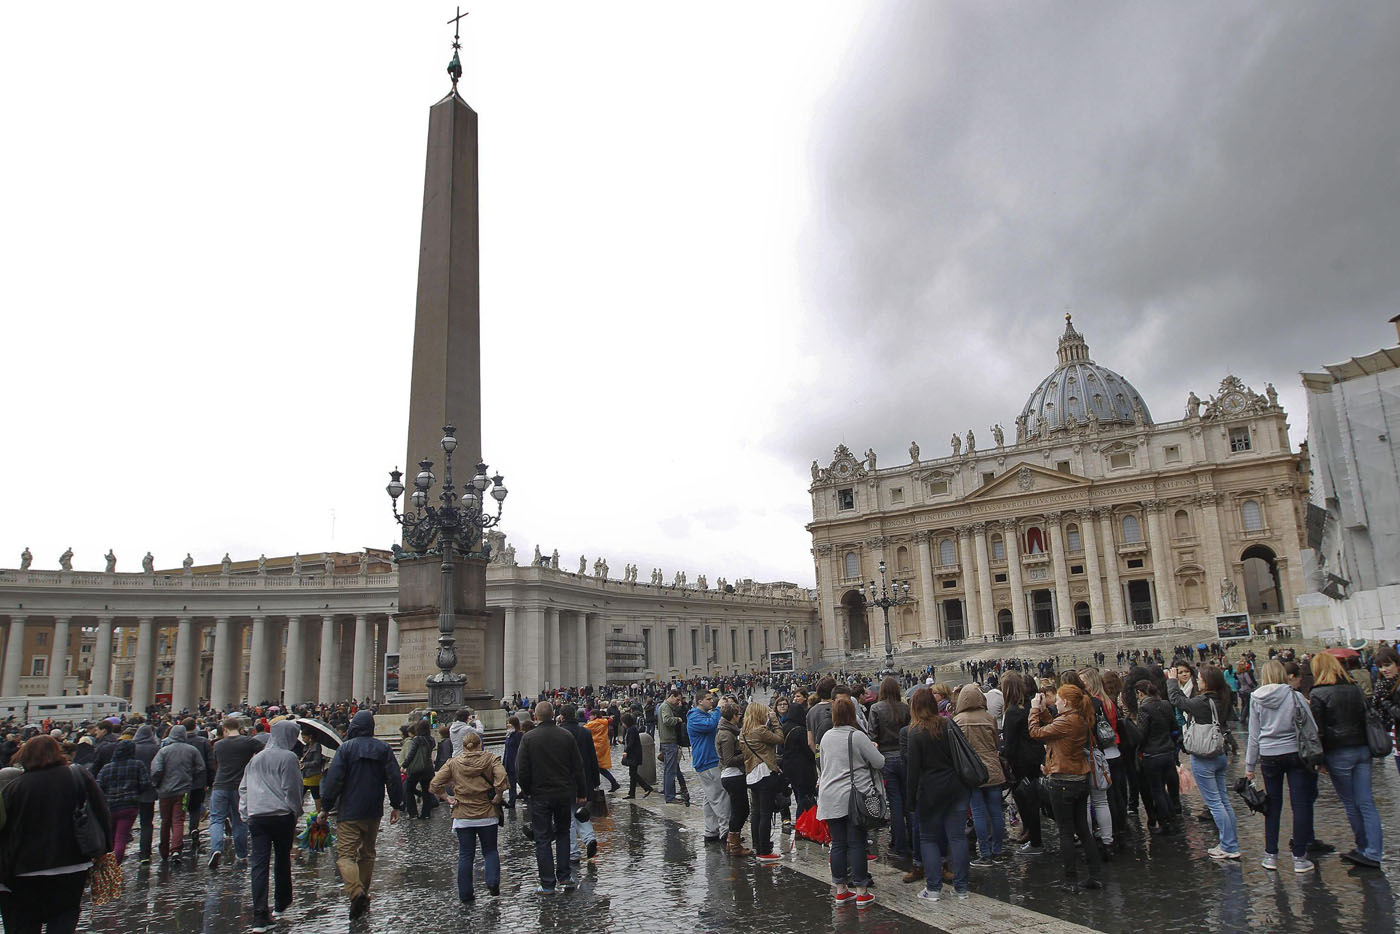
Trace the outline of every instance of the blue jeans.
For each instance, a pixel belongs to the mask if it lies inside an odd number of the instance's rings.
[[[546,888],[553,889],[557,881],[569,880],[570,823],[572,819],[573,798],[553,798],[547,799],[532,797],[529,804],[540,882]]]
[[[480,840],[484,865],[485,883],[489,889],[500,885],[500,866],[497,846],[498,826],[493,824],[489,826],[463,828],[455,830],[458,844],[457,884],[459,899],[464,901],[473,897],[473,884],[474,864],[477,842]]]
[[[1382,859],[1382,828],[1372,791],[1372,765],[1369,747],[1364,744],[1339,748],[1326,752],[1325,757],[1330,779],[1342,803],[1352,828],[1357,849],[1362,855],[1377,861]]]
[[[1293,818],[1293,842],[1292,855],[1299,859],[1306,858],[1306,848],[1313,838],[1313,796],[1315,781],[1309,781],[1309,773],[1295,752],[1276,756],[1265,755],[1260,757],[1259,765],[1268,795],[1268,803],[1265,814],[1265,853],[1277,855],[1279,831],[1283,801],[1283,785],[1286,777]]]
[[[830,864],[833,883],[842,886],[849,884],[856,887],[864,887],[870,885],[871,879],[868,869],[867,853],[868,843],[866,829],[847,817],[828,819],[827,823],[831,838]]]
[[[942,862],[946,855],[953,875],[954,889],[958,892],[967,892],[969,884],[969,852],[965,829],[965,823],[971,794],[963,788],[948,803],[942,812],[919,822],[919,835],[927,890],[938,892],[942,885]]]
[[[891,847],[896,853],[907,854],[910,850],[909,834],[905,810],[905,768],[904,761],[898,753],[887,754],[882,771],[891,813],[890,829],[891,835]]]
[[[1229,853],[1239,852],[1239,844],[1237,836],[1236,815],[1230,802],[1226,776],[1228,757],[1224,755],[1208,758],[1193,756],[1191,758],[1192,771],[1204,800],[1214,819],[1218,831],[1220,848]]]
[[[585,856],[584,849],[589,841],[596,840],[596,834],[591,820],[586,822],[581,822],[571,814],[570,833],[569,837],[571,857],[582,860]]]
[[[675,799],[675,789],[679,774],[679,750],[676,743],[664,743],[660,745],[663,758],[663,796],[666,803],[672,803]]]
[[[983,787],[971,790],[971,810],[978,841],[979,856],[983,858],[1002,855],[1005,841],[1005,828],[1000,789],[999,787]]]
[[[214,788],[210,797],[210,817],[209,844],[211,853],[222,851],[225,831],[224,826],[225,817],[231,820],[235,854],[238,859],[245,859],[248,855],[248,836],[247,829],[239,814],[239,798],[237,789],[224,789]]]

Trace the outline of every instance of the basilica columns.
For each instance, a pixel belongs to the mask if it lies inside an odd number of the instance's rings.
[[[1051,512],[1044,517],[1049,532],[1055,588],[1055,597],[1058,619],[1058,630],[1061,635],[1074,633],[1074,621],[1064,546],[1064,536],[1059,512]]]
[[[156,637],[153,617],[143,617],[138,620],[138,627],[135,664],[133,671],[132,706],[134,711],[144,714],[146,710],[154,701],[154,668],[156,652]]]
[[[1161,621],[1173,620],[1177,615],[1176,605],[1175,562],[1163,526],[1163,504],[1159,501],[1149,501],[1144,504],[1147,514],[1154,580]]]
[[[1219,584],[1223,578],[1233,578],[1233,574],[1228,568],[1223,548],[1218,507],[1219,496],[1215,492],[1198,495],[1196,502],[1200,508],[1203,519],[1201,539],[1204,550],[1204,561],[1206,572],[1205,593],[1209,612],[1214,615],[1224,613]]]
[[[1091,630],[1097,634],[1111,630],[1111,621],[1105,618],[1103,586],[1097,544],[1097,538],[1092,510],[1085,509],[1078,513],[1090,595]]]
[[[981,614],[980,625],[983,634],[1001,635],[997,626],[992,586],[992,575],[989,562],[986,535],[986,523],[979,522],[972,526],[974,550],[974,556],[977,563],[977,583]]]
[[[177,714],[185,710],[195,710],[198,705],[196,682],[196,665],[199,654],[196,642],[198,631],[192,618],[187,616],[178,619],[176,638],[171,705],[171,710]]]
[[[962,573],[964,598],[963,634],[965,639],[972,639],[984,634],[980,595],[977,585],[979,574],[972,552],[972,529],[967,526],[962,526],[957,529],[958,555]]]
[[[49,662],[48,681],[48,695],[53,696],[63,696],[67,671],[66,659],[69,645],[69,617],[62,616],[55,619]]]
[[[939,637],[937,598],[931,567],[931,550],[930,546],[931,532],[927,530],[922,530],[915,533],[917,548],[921,594],[920,608],[921,612],[921,639],[925,642],[935,642]]]
[[[20,694],[20,681],[24,651],[24,640],[26,617],[12,615],[7,638],[3,674],[3,685],[2,690],[4,696],[16,696]]]
[[[1104,566],[1106,577],[1110,611],[1112,617],[1111,628],[1119,631],[1132,628],[1126,614],[1119,570],[1118,555],[1113,532],[1113,515],[1110,507],[1100,507],[1095,510],[1099,518],[1104,541]]]
[[[352,679],[351,694],[354,699],[364,701],[368,696],[371,688],[370,681],[372,677],[372,661],[370,657],[372,650],[372,640],[368,616],[364,614],[357,614],[355,618],[354,653],[352,669]]]
[[[114,619],[108,616],[98,618],[98,623],[90,692],[96,695],[110,694],[111,689],[111,676],[114,630]]]
[[[1001,525],[1008,566],[1008,576],[1011,594],[1011,606],[1015,634],[1021,638],[1031,638],[1030,622],[1026,604],[1026,597],[1023,587],[1022,571],[1019,550],[1019,531],[1017,523],[1013,520],[1003,520]]]
[[[330,703],[340,699],[335,694],[335,677],[339,656],[337,642],[337,623],[335,615],[327,612],[321,616],[317,702]]]

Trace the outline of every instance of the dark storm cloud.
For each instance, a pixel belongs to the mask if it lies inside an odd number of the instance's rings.
[[[1395,342],[1385,319],[1400,311],[1400,4],[1390,3],[902,4],[884,9],[853,48],[813,140],[817,207],[804,244],[806,299],[820,368],[803,392],[801,426],[781,442],[794,458],[826,458],[839,439],[859,451],[873,443],[887,464],[901,463],[910,437],[919,439],[926,457],[944,455],[950,431],[1011,423],[1033,386],[1054,367],[1054,344],[1068,306],[1097,359],[1137,384],[1159,420],[1179,418],[1188,389],[1207,395],[1230,370],[1256,385],[1274,380],[1292,412],[1296,438],[1306,422],[1296,372]]]

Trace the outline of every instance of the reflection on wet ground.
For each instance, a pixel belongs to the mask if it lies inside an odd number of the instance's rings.
[[[784,866],[766,867],[728,858],[701,842],[699,834],[616,797],[611,815],[597,819],[599,858],[584,870],[580,891],[544,899],[531,893],[536,880],[533,845],[521,834],[523,809],[508,813],[501,844],[504,882],[500,899],[486,896],[478,874],[478,900],[472,908],[460,908],[455,891],[455,843],[444,808],[427,821],[406,821],[381,830],[371,912],[351,925],[331,856],[294,852],[295,901],[278,930],[302,932],[404,932],[466,929],[569,932],[742,931],[801,934],[823,931],[901,932],[930,930],[919,918],[937,919],[937,912],[914,898],[918,885],[880,884],[874,909],[835,908],[825,883]],[[1270,873],[1262,868],[1263,818],[1237,807],[1244,861],[1221,864],[1204,856],[1216,842],[1212,824],[1188,820],[1186,836],[1163,840],[1134,832],[1129,850],[1107,867],[1105,890],[1075,896],[1061,891],[1052,822],[1047,822],[1046,854],[973,871],[972,891],[1044,914],[1048,932],[1053,917],[1114,934],[1150,927],[1157,932],[1302,932],[1334,927],[1339,931],[1393,932],[1398,928],[1395,893],[1384,871],[1353,869],[1334,855],[1319,858],[1317,874]],[[228,863],[215,873],[189,858],[176,868],[126,866],[127,888],[121,901],[85,913],[82,930],[106,932],[243,932],[252,924],[247,872]],[[1377,762],[1375,788],[1383,822],[1388,823],[1387,873],[1400,863],[1400,780],[1390,759]],[[1351,830],[1325,777],[1317,804],[1316,835],[1344,850],[1351,848]],[[803,842],[788,859],[822,866],[823,849]],[[660,809],[681,819],[698,814],[674,806]],[[1199,796],[1187,795],[1193,815],[1201,810]],[[1283,838],[1290,823],[1285,809]]]

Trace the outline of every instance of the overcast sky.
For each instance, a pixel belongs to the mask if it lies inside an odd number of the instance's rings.
[[[581,553],[643,568],[812,583],[807,466],[841,441],[898,465],[911,439],[938,457],[952,432],[1012,421],[1053,360],[1067,307],[1098,361],[1133,381],[1159,421],[1179,418],[1189,389],[1207,397],[1231,371],[1259,389],[1274,381],[1300,441],[1307,421],[1297,372],[1396,343],[1386,319],[1400,311],[1400,4],[1267,3],[529,4],[475,3],[464,27],[462,92],[480,116],[484,452],[511,488],[505,527],[522,556],[557,547],[571,570]],[[447,91],[451,6],[339,4],[15,6],[0,36],[4,145],[0,149],[0,379],[4,408],[0,565],[15,566],[25,545],[44,569],[71,545],[78,569],[98,569],[109,546],[129,571],[149,548],[166,568],[191,551],[197,561],[389,545],[396,537],[382,485],[404,454],[427,108]]]

